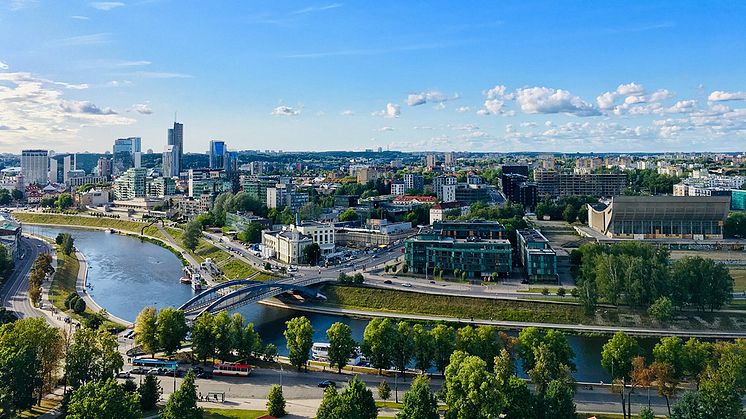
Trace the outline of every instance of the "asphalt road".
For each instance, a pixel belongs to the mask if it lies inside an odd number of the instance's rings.
[[[47,250],[47,244],[40,240],[22,237],[19,244],[19,254],[24,255],[23,259],[16,259],[14,271],[0,290],[0,298],[4,307],[8,310],[16,313],[20,317],[40,317],[44,316],[41,312],[32,306],[28,298],[28,274],[34,261],[39,254]]]

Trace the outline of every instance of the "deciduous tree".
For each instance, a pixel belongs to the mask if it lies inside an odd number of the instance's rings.
[[[305,316],[296,317],[286,322],[286,329],[284,334],[287,342],[287,348],[289,352],[288,356],[292,365],[296,367],[299,372],[309,359],[309,352],[312,346],[313,333],[313,329],[309,320]]]
[[[352,337],[352,331],[349,325],[340,322],[336,322],[327,330],[326,334],[330,344],[328,352],[329,361],[331,366],[337,366],[339,374],[346,365],[348,361],[355,353],[357,345],[355,341]]]

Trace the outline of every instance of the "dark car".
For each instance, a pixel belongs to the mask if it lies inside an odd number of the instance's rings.
[[[203,371],[196,374],[196,377],[202,379],[212,379],[213,377],[212,373],[207,371]]]
[[[146,374],[148,370],[148,369],[141,367],[135,367],[130,371],[132,375],[133,374]]]
[[[336,389],[336,383],[333,381],[329,380],[325,380],[318,383],[318,387],[323,388],[331,387],[335,387]]]
[[[387,279],[387,280],[384,281],[384,284],[392,284],[392,281]]]

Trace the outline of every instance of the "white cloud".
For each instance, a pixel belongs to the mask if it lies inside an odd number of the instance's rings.
[[[666,89],[658,89],[650,95],[647,99],[648,102],[659,102],[673,97],[674,95],[673,93]]]
[[[345,110],[341,112],[342,117],[343,116],[353,116],[355,115],[354,111],[350,110]]]
[[[521,124],[520,122],[520,127],[527,128],[532,128],[537,126],[538,125],[534,122],[522,122]]]
[[[312,6],[297,10],[290,13],[291,15],[304,14],[322,11],[338,8],[344,5],[340,3],[333,3],[325,5],[317,6]]]
[[[441,103],[452,100],[456,100],[460,97],[458,93],[456,93],[452,96],[448,96],[439,91],[433,90],[413,94],[409,94],[406,100],[407,106],[416,106],[421,105],[427,103]]]
[[[399,105],[391,103],[387,103],[385,110],[377,111],[372,113],[373,116],[382,116],[388,118],[397,118],[401,115],[401,110]]]
[[[270,115],[279,116],[296,116],[301,114],[300,110],[287,106],[282,105],[273,109],[273,110]]]
[[[128,80],[112,80],[106,83],[106,85],[110,87],[119,87],[130,86],[134,83]]]
[[[481,109],[476,112],[477,114],[478,115],[483,116],[490,115],[489,111],[485,109]]]
[[[394,128],[389,126],[385,126],[377,129],[376,131],[381,132],[387,132],[394,131]]]
[[[148,104],[134,104],[130,109],[131,111],[139,113],[145,115],[149,115],[153,113],[152,109],[151,108]]]
[[[110,41],[109,33],[98,33],[94,34],[76,36],[54,40],[49,43],[50,46],[55,47],[83,46],[104,44]]]
[[[496,86],[483,92],[487,99],[497,99],[510,100],[514,99],[514,93],[508,93],[506,86],[502,85],[496,85]]]
[[[617,97],[617,92],[605,92],[597,97],[596,99],[598,106],[601,110],[609,110],[614,108],[614,104]]]
[[[484,106],[487,111],[491,114],[500,114],[502,111],[504,104],[504,102],[500,100],[496,99],[489,99],[484,102]]]
[[[38,5],[39,1],[37,0],[10,0],[9,5],[10,10],[15,11],[31,7],[34,7]]]
[[[616,92],[620,95],[626,96],[633,95],[642,95],[645,91],[644,87],[640,84],[634,83],[636,82],[632,82],[627,84],[622,84],[618,86]]]
[[[465,113],[470,111],[470,107],[466,106],[461,106],[456,109],[456,112],[461,113]]]
[[[89,4],[91,5],[90,6],[96,9],[104,11],[108,11],[116,8],[125,6],[126,5],[122,2],[93,2]]]
[[[128,125],[134,123],[134,119],[123,117],[111,108],[97,105],[88,101],[70,100],[66,99],[60,87],[79,86],[35,77],[30,73],[17,72],[13,73],[0,73],[0,114],[6,128],[0,142],[0,146],[9,145],[17,148],[23,141],[32,141],[36,144],[57,145],[71,141],[79,141],[78,133],[82,128],[96,126]]]
[[[572,95],[569,91],[558,89],[554,89],[543,87],[520,88],[517,92],[516,98],[523,112],[531,114],[546,114],[565,113],[580,116],[591,116],[600,115],[600,112],[592,105],[584,101],[580,97]]]
[[[71,19],[80,20],[90,20],[90,18],[86,16],[78,15],[74,15],[70,16]]]
[[[693,100],[682,100],[684,101],[679,101],[675,104],[666,110],[669,113],[689,113],[695,110],[697,101]]]
[[[742,100],[746,100],[746,92],[738,91],[734,92],[718,91],[712,91],[708,97],[708,101],[714,102],[717,101],[727,101]]]

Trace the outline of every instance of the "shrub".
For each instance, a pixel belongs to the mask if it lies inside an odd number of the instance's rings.
[[[549,295],[549,289],[545,287],[545,288],[542,289],[541,294],[545,296],[548,295]]]
[[[561,287],[557,289],[556,294],[561,297],[564,297],[566,294],[566,290],[562,287]]]
[[[75,302],[73,308],[72,306],[73,310],[76,314],[81,314],[85,312],[86,308],[86,304],[84,300],[82,298],[78,298]]]

